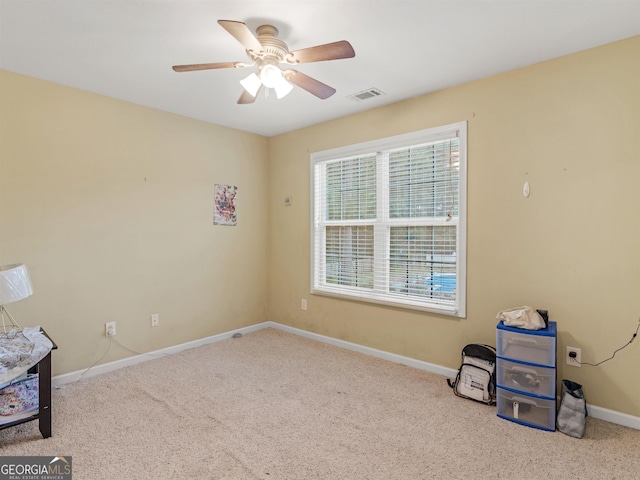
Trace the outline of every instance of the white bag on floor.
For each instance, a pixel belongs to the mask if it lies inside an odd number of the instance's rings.
[[[496,351],[494,347],[482,344],[467,344],[462,351],[462,363],[454,380],[447,379],[447,383],[453,390],[455,395],[491,405],[495,405],[496,393],[495,371],[496,357]]]

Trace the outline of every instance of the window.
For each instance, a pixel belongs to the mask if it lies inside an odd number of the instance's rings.
[[[402,306],[465,317],[466,199],[466,121],[455,124],[312,154],[311,161],[312,216],[311,247],[311,277],[312,293],[355,298],[359,300]]]

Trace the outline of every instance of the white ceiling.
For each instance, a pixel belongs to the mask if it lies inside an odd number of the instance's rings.
[[[640,0],[417,0],[413,1],[393,0],[188,1],[132,0],[0,0],[0,68],[11,71],[174,113],[267,136],[271,136],[376,107],[640,34]],[[356,58],[300,65],[296,69],[336,88],[338,93],[324,101],[297,87],[284,99],[260,96],[253,105],[235,104],[242,90],[238,82],[249,73],[245,68],[177,73],[170,68],[175,64],[246,61],[245,49],[216,22],[220,19],[244,21],[252,30],[263,23],[274,24],[291,51],[340,40],[348,40],[355,48]],[[384,91],[385,95],[359,103],[345,97],[372,87]]]

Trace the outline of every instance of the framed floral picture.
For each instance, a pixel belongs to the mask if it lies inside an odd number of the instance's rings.
[[[214,214],[214,225],[218,225],[235,226],[237,223],[236,208],[237,204],[237,187],[228,185],[216,184],[215,187]]]

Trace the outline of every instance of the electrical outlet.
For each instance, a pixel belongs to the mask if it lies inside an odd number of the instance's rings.
[[[307,309],[307,299],[302,299],[301,302],[301,309],[306,311]]]
[[[566,364],[573,366],[580,367],[581,357],[581,348],[566,346]]]
[[[112,337],[116,335],[116,322],[108,322],[106,323],[105,324],[105,336],[108,337]]]
[[[151,317],[151,327],[155,327],[159,326],[159,314],[152,314]]]

